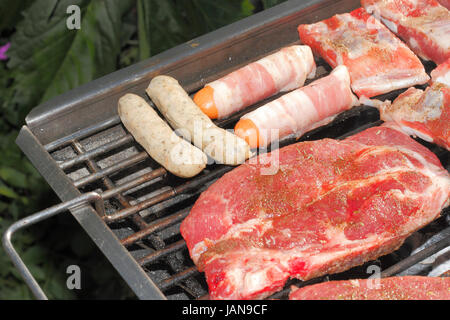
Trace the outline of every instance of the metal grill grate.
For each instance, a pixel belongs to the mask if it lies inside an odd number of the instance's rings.
[[[186,245],[179,232],[180,223],[188,214],[191,207],[198,196],[209,185],[234,167],[219,165],[210,165],[198,176],[190,180],[180,179],[169,174],[148,156],[121,124],[117,116],[45,146],[47,150],[81,193],[92,191],[99,192],[105,201],[106,215],[101,217],[148,275],[166,296],[173,299],[207,299],[207,286],[202,274],[198,272],[189,257]],[[315,130],[302,137],[299,141],[319,139],[324,137],[335,138],[343,138],[372,126],[380,124],[378,111],[373,108],[362,106],[348,111],[337,117],[333,123]],[[289,281],[286,289],[274,295],[274,298],[286,297],[290,284],[304,285],[324,280],[327,276],[304,283],[296,280]],[[237,114],[216,123],[223,127],[230,127],[240,118],[241,114]],[[324,76],[331,70],[323,61],[318,60],[318,77]],[[280,147],[295,142],[295,138],[287,138],[280,143]],[[344,278],[349,277],[355,270],[344,272]],[[250,109],[258,107],[261,103]]]

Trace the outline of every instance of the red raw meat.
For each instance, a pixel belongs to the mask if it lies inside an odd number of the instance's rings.
[[[432,77],[431,81],[432,83],[437,82],[443,83],[450,87],[450,58],[445,61],[445,62],[441,64],[431,72],[431,77]]]
[[[450,0],[438,0],[438,1],[441,5],[445,7],[449,10],[450,10]]]
[[[394,129],[383,127],[374,127],[341,141],[330,139],[297,143],[248,161],[222,177],[201,194],[188,216],[181,225],[181,233],[186,241],[191,256],[200,271],[204,271],[212,299],[256,299],[265,297],[281,289],[288,278],[310,279],[324,274],[340,272],[393,251],[399,247],[407,236],[438,217],[442,208],[447,205],[450,194],[450,176],[433,153],[406,135]],[[277,165],[277,169],[267,176],[268,168]]]
[[[377,279],[352,280],[324,282],[319,284],[308,286],[292,291],[289,298],[292,300],[450,300],[450,278],[427,277],[417,276],[407,276],[403,277],[397,277]]]
[[[429,79],[419,58],[399,39],[380,22],[367,13],[362,7],[349,13],[341,14],[314,24],[304,25],[299,25],[298,30],[301,41],[309,46],[333,67],[344,64],[348,68],[351,78],[352,90],[359,96],[372,97],[398,89],[426,83]]]
[[[443,62],[450,57],[450,12],[435,0],[362,0],[361,2],[368,12],[380,18],[385,25],[407,43],[414,52],[425,60],[431,60],[438,64]]]
[[[434,142],[450,151],[450,87],[443,83],[436,81],[424,91],[412,87],[397,97],[392,104],[388,101],[378,105],[381,119],[387,122],[392,122],[393,126],[412,136],[417,136],[429,142]]]

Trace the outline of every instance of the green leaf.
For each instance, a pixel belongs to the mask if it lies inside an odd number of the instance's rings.
[[[19,171],[13,168],[9,167],[0,167],[0,178],[8,184],[14,187],[21,188],[26,188],[27,186],[27,180],[26,175]]]
[[[133,0],[110,0],[106,1],[88,0],[36,0],[24,13],[24,18],[17,26],[17,30],[11,40],[11,47],[8,53],[10,57],[8,67],[12,69],[14,80],[12,87],[13,96],[6,107],[11,108],[19,108],[20,117],[24,117],[34,105],[89,81],[116,70],[117,60],[121,46],[122,18],[125,13],[130,10]],[[67,7],[72,4],[77,5],[81,8],[81,30],[69,30],[66,25],[66,20],[69,16],[66,12]]]
[[[264,9],[267,9],[274,6],[286,1],[287,0],[262,0],[263,5]]]
[[[140,17],[140,22],[138,28],[139,45],[140,51],[140,56],[144,57],[148,54],[153,55],[173,47],[189,39],[187,36],[192,32],[192,27],[187,25],[182,15],[184,11],[179,11],[175,1],[142,0],[142,7],[138,7],[138,17]],[[182,2],[187,4],[190,0]]]
[[[65,279],[62,277],[63,273],[62,273],[55,276],[47,279],[47,283],[44,287],[44,291],[47,292],[50,299],[61,299],[66,300],[75,298],[75,291],[70,290],[67,288]],[[60,272],[59,270],[50,270],[46,273],[50,274],[54,274]]]
[[[0,201],[0,213],[7,209],[8,205],[7,203]],[[0,222],[2,218],[0,216]]]
[[[35,235],[29,232],[22,232],[16,235],[16,241],[20,242],[22,245],[27,246],[32,245],[36,240],[36,239]]]
[[[42,247],[38,245],[34,245],[34,246],[27,248],[22,257],[24,261],[28,264],[32,265],[36,265],[45,262],[46,258],[48,254],[47,250]]]
[[[115,71],[118,57],[121,47],[121,21],[122,17],[130,8],[131,0],[125,0],[94,1],[90,2],[83,17],[81,25],[81,29],[77,31],[72,43],[57,71],[51,83],[47,88],[42,99],[44,101],[52,97],[106,74]]]
[[[31,299],[30,295],[28,292],[29,290],[24,283],[19,283],[15,286],[2,289],[2,292],[0,292],[0,298],[3,300],[26,300]]]
[[[253,12],[255,8],[255,7],[251,1],[252,0],[243,0],[241,4],[241,11],[243,16],[249,16],[254,13]]]
[[[28,267],[31,273],[38,282],[43,281],[46,279],[48,275],[46,275],[43,268],[37,265],[31,264],[33,265],[29,265]]]
[[[21,17],[21,12],[26,8],[31,5],[34,0],[23,0],[19,1],[15,0],[2,0],[0,3],[0,32],[6,29],[13,29],[17,22],[21,20],[22,16]]]
[[[138,14],[139,59],[143,59],[168,49],[206,33],[233,22],[251,14],[254,7],[249,0],[235,0],[221,1],[199,0],[169,1],[147,0],[138,0],[137,10]]]
[[[12,201],[14,202],[11,202],[8,208],[8,212],[11,217],[12,217],[13,221],[14,221],[18,220],[22,213],[22,217],[24,213],[23,207],[22,209],[21,203],[17,201]]]
[[[24,18],[16,27],[17,30],[11,39],[11,49],[8,51],[10,58],[7,66],[12,69],[13,75],[15,79],[12,89],[14,93],[10,108],[24,106],[25,110],[18,110],[25,115],[31,107],[38,103],[46,89],[50,84],[62,60],[69,49],[75,35],[75,32],[67,30],[65,19],[67,18],[66,9],[69,3],[82,6],[82,1],[77,1],[63,0],[59,2],[56,0],[36,0],[28,9],[23,12]]]
[[[151,40],[150,36],[151,32],[150,22],[149,18],[151,17],[151,2],[149,1],[137,0],[138,24],[138,30],[139,52],[139,59],[142,60],[148,58],[151,54],[151,50],[150,46]]]
[[[139,50],[137,46],[130,46],[130,47],[123,50],[120,56],[120,60],[119,63],[121,67],[125,67],[135,63],[139,61]]]
[[[137,22],[136,24],[137,18],[137,10],[132,9],[123,17],[122,21],[121,36],[121,47],[123,48],[128,45],[132,43],[133,41],[136,46],[137,43],[131,39],[136,34],[137,30]]]
[[[188,25],[195,25],[196,36],[216,29],[243,18],[251,13],[249,12],[242,12],[242,1],[240,0],[219,1],[199,0],[192,0],[182,4],[186,7],[187,13]]]
[[[0,196],[2,196],[13,199],[19,198],[19,195],[12,189],[2,183],[0,179]]]

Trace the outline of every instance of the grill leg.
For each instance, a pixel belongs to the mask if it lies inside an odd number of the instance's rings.
[[[47,219],[67,210],[95,201],[95,206],[100,215],[105,215],[104,203],[102,198],[97,192],[89,192],[71,200],[54,206],[31,215],[16,222],[7,229],[3,236],[3,246],[6,252],[10,257],[13,263],[36,298],[40,300],[49,300],[22,260],[12,244],[11,239],[13,234],[19,230]]]

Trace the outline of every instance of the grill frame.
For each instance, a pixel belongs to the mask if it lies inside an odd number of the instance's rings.
[[[81,195],[78,187],[90,183],[82,178],[75,182],[63,171],[75,163],[86,163],[91,170],[98,173],[104,184],[110,184],[112,188],[119,188],[108,181],[108,172],[102,172],[95,162],[89,163],[98,151],[85,151],[79,142],[84,136],[88,136],[100,128],[108,128],[120,123],[117,113],[117,100],[121,95],[131,92],[145,97],[145,89],[152,77],[158,74],[166,74],[176,77],[188,92],[192,92],[209,82],[248,62],[253,61],[281,47],[299,42],[296,27],[300,23],[312,23],[359,7],[359,1],[349,0],[334,1],[326,0],[298,1],[292,0],[188,42],[147,60],[111,74],[53,99],[48,102],[33,109],[26,119],[26,124],[21,130],[16,142],[63,202],[71,200]],[[99,216],[93,207],[87,205],[70,211],[75,218],[140,299],[166,299],[166,297],[141,266],[150,256],[143,257],[137,260],[125,247],[134,239],[121,241],[107,224],[111,218]],[[67,144],[71,144],[80,154],[77,159],[61,166],[49,153]],[[152,226],[135,217],[135,224],[156,230],[159,226]],[[181,272],[180,279],[193,273],[192,267]],[[169,254],[183,244],[176,242],[167,250]],[[227,126],[235,120],[226,119],[217,123],[221,126]],[[149,157],[141,152],[134,160],[138,162]],[[129,134],[120,142],[125,144],[133,140]],[[218,176],[233,168],[223,166]],[[149,175],[165,175],[165,169],[156,173],[152,171]],[[107,191],[101,195],[109,198],[113,192]],[[128,201],[124,198],[119,201],[126,207]],[[280,34],[280,30],[287,30],[273,41],[275,35]],[[175,219],[182,219],[187,212],[183,212]],[[244,54],[239,54],[242,49],[247,49]],[[211,181],[209,177],[199,182]],[[294,140],[286,140],[284,144],[290,143]],[[178,195],[175,189],[171,196]],[[193,188],[199,188],[198,182]],[[115,148],[113,144],[107,148]]]

